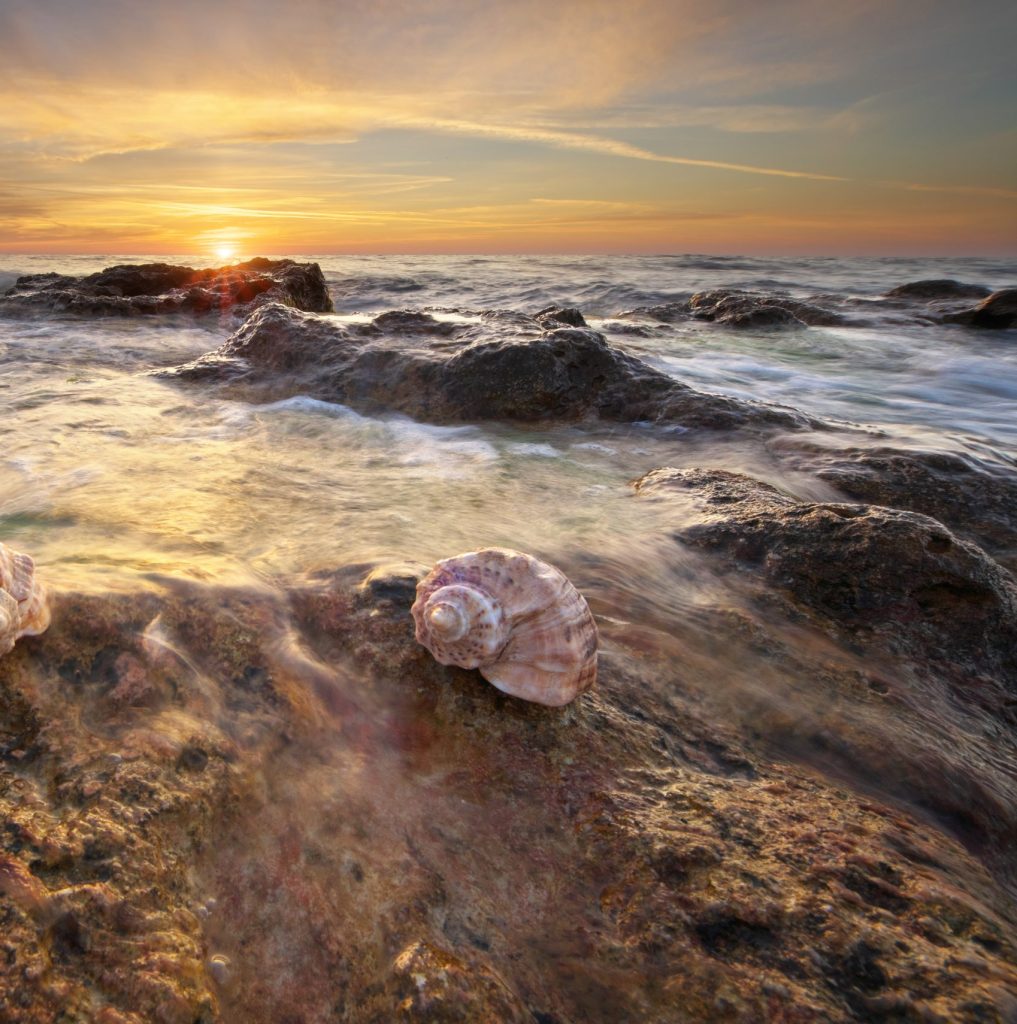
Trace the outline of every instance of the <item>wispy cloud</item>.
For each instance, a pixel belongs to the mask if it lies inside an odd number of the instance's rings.
[[[508,140],[541,143],[567,149],[573,149],[638,160],[760,175],[826,181],[846,181],[845,177],[802,170],[773,168],[723,161],[690,158],[658,153],[621,141],[585,134],[520,125],[496,124],[438,118],[399,117],[390,119],[390,123],[406,127],[425,128],[436,131],[450,132]]]

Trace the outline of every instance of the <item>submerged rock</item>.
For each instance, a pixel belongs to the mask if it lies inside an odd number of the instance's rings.
[[[645,316],[668,324],[690,318],[715,322],[728,326],[741,328],[823,326],[841,325],[848,322],[843,315],[813,304],[794,299],[787,295],[749,292],[736,289],[716,289],[695,293],[685,302],[673,302],[655,306],[639,308],[619,315],[624,317]]]
[[[1005,329],[1017,326],[1017,288],[1010,288],[994,292],[973,308],[944,316],[942,322],[988,329]]]
[[[164,264],[120,265],[80,278],[51,274],[22,276],[0,299],[0,312],[17,314],[40,311],[92,316],[124,316],[181,313],[197,314],[224,313],[241,316],[268,302],[280,302],[313,312],[331,312],[333,307],[320,267],[314,263],[298,263],[287,259],[276,261],[256,258],[234,266],[202,270]]]
[[[418,313],[411,334],[439,334],[425,344],[409,344],[405,330],[394,331],[386,313],[368,325],[346,325],[272,303],[256,311],[218,351],[158,375],[175,381],[209,383],[224,387],[228,393],[274,400],[299,393],[373,412],[394,410],[428,422],[476,422],[486,420],[578,420],[592,416],[620,422],[647,421],[691,428],[724,429],[747,426],[798,427],[814,423],[796,411],[696,391],[634,357],[611,347],[602,335],[588,328],[558,327],[544,331],[531,318],[487,319],[480,325],[442,324],[442,329],[422,331]]]
[[[394,1020],[647,1022],[700,1021],[818,1020],[844,1022],[885,1015],[966,1022],[1006,1020],[1016,979],[1014,903],[976,860],[940,830],[909,813],[749,746],[689,695],[682,662],[665,651],[631,648],[636,630],[612,631],[596,692],[566,710],[515,702],[461,669],[440,667],[414,642],[409,607],[417,566],[350,567],[278,592],[181,585],[142,595],[61,596],[53,630],[0,662],[0,950],[0,1016],[28,1023],[65,1017],[142,1024],[146,1022],[333,1020],[378,1024]],[[144,701],[123,701],[123,687],[150,689]]]

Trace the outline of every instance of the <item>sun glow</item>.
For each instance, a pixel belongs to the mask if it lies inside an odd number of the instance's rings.
[[[236,249],[234,246],[226,245],[219,245],[213,250],[215,257],[226,262],[236,257]]]

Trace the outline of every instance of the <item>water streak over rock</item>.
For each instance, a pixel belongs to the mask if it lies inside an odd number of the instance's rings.
[[[917,512],[936,518],[959,536],[973,541],[1012,571],[1017,567],[1017,471],[948,452],[897,449],[888,446],[839,448],[807,438],[782,437],[773,441],[770,446],[785,466],[812,472],[852,500]]]
[[[870,505],[803,502],[769,485],[722,469],[655,469],[635,483],[639,496],[672,502],[680,525],[672,534],[683,550],[699,551],[743,602],[760,644],[789,659],[784,678],[810,680],[809,689],[789,699],[815,705],[817,716],[842,708],[819,748],[811,739],[801,746],[811,757],[838,758],[850,772],[892,792],[904,792],[936,814],[1013,881],[1017,881],[1009,852],[1017,838],[1017,788],[1010,773],[997,773],[983,751],[1001,742],[1010,750],[1017,741],[1017,580],[976,546],[959,539],[936,520],[923,515]],[[881,699],[891,700],[898,725],[885,746],[863,706],[869,698],[860,681]]]

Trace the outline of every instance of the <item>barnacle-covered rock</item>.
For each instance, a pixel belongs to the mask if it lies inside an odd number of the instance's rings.
[[[585,600],[559,570],[531,556],[513,550],[492,548],[475,551],[440,561],[418,585],[413,611],[417,638],[441,664],[478,669],[485,678],[505,693],[548,706],[564,706],[594,685],[597,667],[597,627]]]
[[[30,556],[16,552],[0,543],[0,656],[10,651],[19,637],[26,635],[36,635],[45,631],[50,622],[50,613],[46,600],[45,588],[35,577],[33,560]]]

